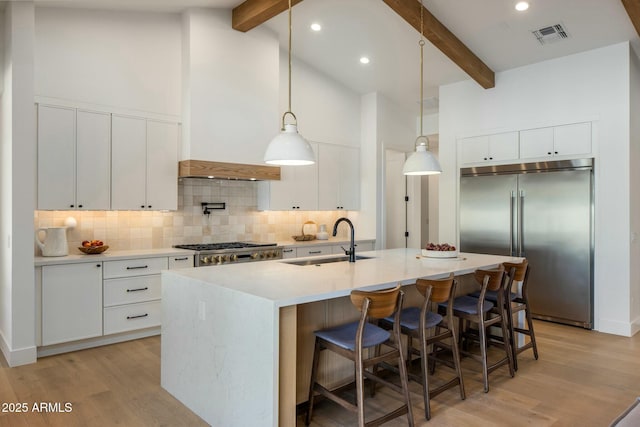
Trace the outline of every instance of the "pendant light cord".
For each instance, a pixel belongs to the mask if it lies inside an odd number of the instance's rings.
[[[289,8],[288,13],[288,27],[289,25],[288,32],[289,41],[288,48],[288,112],[290,113],[292,112],[291,105],[291,84],[292,62],[291,56],[292,48],[292,2],[293,1],[289,0],[288,5]]]
[[[420,136],[423,136],[423,80],[424,58],[424,45],[425,43],[423,37],[423,12],[424,6],[421,0],[420,7],[420,33],[421,37],[419,42],[420,50],[420,105]]]

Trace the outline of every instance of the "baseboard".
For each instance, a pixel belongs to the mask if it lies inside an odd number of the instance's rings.
[[[37,358],[43,357],[80,350],[127,341],[158,335],[162,332],[160,326],[145,329],[99,337],[47,346],[37,347]]]
[[[639,332],[640,330],[640,316],[639,316],[632,322],[631,327],[631,332],[630,336],[632,336]]]
[[[598,324],[597,331],[605,333],[623,336],[630,337],[639,330],[640,326],[640,318],[633,322],[623,322],[615,320],[604,319],[600,318]]]
[[[16,350],[12,350],[6,340],[4,335],[0,330],[0,349],[9,367],[12,367],[34,363],[37,361],[37,351],[35,346]]]

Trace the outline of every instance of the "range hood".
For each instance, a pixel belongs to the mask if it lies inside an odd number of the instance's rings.
[[[225,180],[244,180],[249,181],[272,180],[280,180],[280,167],[272,166],[231,163],[196,160],[184,160],[179,162],[179,177],[188,178],[220,179]]]

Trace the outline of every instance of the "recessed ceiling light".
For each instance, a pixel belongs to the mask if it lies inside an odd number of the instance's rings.
[[[359,61],[360,61],[360,63],[364,64],[368,64],[370,63],[370,59],[368,57],[362,56],[364,57],[361,57]]]
[[[520,1],[515,5],[515,9],[518,11],[524,11],[528,9],[529,7],[529,3],[525,1]]]
[[[317,32],[321,31],[322,27],[321,24],[317,23],[312,23],[310,26],[311,30]]]

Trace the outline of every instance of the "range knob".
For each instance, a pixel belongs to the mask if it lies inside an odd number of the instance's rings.
[[[212,262],[219,263],[221,262],[221,257],[218,255],[214,256],[212,256]]]
[[[231,255],[230,255],[229,259],[232,263],[233,262],[237,261],[238,257],[237,254],[233,254]]]
[[[210,258],[205,256],[206,257],[201,257],[201,262],[204,264],[209,264],[210,262]]]
[[[259,255],[257,252],[255,252],[251,254],[251,259],[257,259]]]
[[[220,263],[223,263],[228,261],[228,256],[226,255],[222,255],[218,258],[220,258]]]

